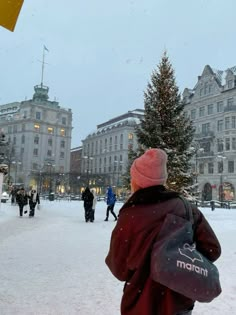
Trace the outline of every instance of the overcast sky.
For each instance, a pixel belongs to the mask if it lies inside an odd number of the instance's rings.
[[[81,141],[101,123],[135,108],[143,108],[143,94],[153,70],[158,64],[165,49],[175,70],[176,80],[181,92],[186,87],[193,88],[197,81],[197,76],[201,74],[205,65],[208,64],[214,68],[223,70],[236,65],[235,42],[235,22],[236,0],[130,0],[69,0],[25,0],[14,33],[0,27],[0,104],[31,99],[34,91],[33,86],[41,83],[41,65],[43,45],[47,47],[44,80],[44,84],[49,86],[50,101],[56,98],[61,107],[73,109],[73,121],[72,147],[81,145]]]

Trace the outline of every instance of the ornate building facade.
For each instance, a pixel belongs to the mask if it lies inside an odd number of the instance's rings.
[[[41,84],[34,87],[35,92],[31,100],[0,105],[0,126],[4,131],[8,140],[8,150],[5,161],[9,167],[8,183],[14,185],[37,186],[40,191],[55,191],[56,188],[65,190],[69,184],[66,177],[70,170],[70,154],[71,142],[72,120],[72,110],[60,107],[58,102],[49,100],[48,92],[49,88]]]
[[[226,201],[235,199],[236,173],[236,66],[223,71],[214,69],[206,65],[194,88],[190,89],[186,88],[183,93],[183,98],[185,102],[185,113],[190,117],[194,124],[196,130],[193,148],[195,155],[192,168],[196,183],[198,184],[199,197],[203,200],[214,200]]]

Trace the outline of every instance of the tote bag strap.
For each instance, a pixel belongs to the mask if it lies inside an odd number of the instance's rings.
[[[179,198],[183,201],[186,212],[187,218],[192,224],[193,225],[194,225],[194,221],[192,209],[190,204],[184,197],[180,195]]]

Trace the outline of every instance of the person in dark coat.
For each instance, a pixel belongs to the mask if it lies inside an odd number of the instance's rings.
[[[29,217],[34,217],[35,213],[35,208],[38,203],[38,205],[40,204],[40,200],[38,192],[34,189],[33,189],[29,192],[28,196],[30,209],[29,213]]]
[[[93,201],[94,197],[89,188],[90,187],[86,187],[84,192],[82,194],[82,200],[84,201],[85,219],[86,222],[93,222],[93,218],[92,211]]]
[[[114,211],[114,207],[116,202],[116,196],[113,192],[111,187],[109,185],[107,192],[107,204],[106,217],[104,221],[108,221],[109,217],[109,213],[110,211],[113,216],[114,216],[116,222],[117,218],[117,217]]]
[[[131,185],[133,193],[120,210],[118,221],[111,235],[110,248],[105,261],[110,270],[117,279],[125,282],[121,304],[121,315],[190,315],[194,306],[194,301],[152,280],[150,276],[150,264],[152,247],[160,231],[165,218],[167,214],[171,213],[186,219],[186,212],[184,204],[177,192],[166,190],[165,185],[167,178],[167,168],[166,170],[167,156],[163,150],[157,149],[150,149],[134,161],[131,167]],[[218,239],[204,216],[196,206],[191,205],[194,219],[195,233],[195,238],[197,249],[211,261],[215,261],[221,255],[221,248]]]
[[[22,187],[16,194],[16,203],[18,204],[19,208],[19,216],[22,217],[23,215],[23,211],[24,207],[24,206],[28,204],[28,201],[27,194],[24,188]],[[24,212],[24,213],[26,212],[27,214],[27,211]]]

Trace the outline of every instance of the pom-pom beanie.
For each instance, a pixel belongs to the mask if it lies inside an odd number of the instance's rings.
[[[145,188],[150,186],[161,185],[165,184],[168,176],[167,173],[167,166],[166,168],[167,160],[167,154],[163,150],[159,149],[149,149],[142,155],[138,158],[134,160],[130,170],[131,179],[141,188]]]

